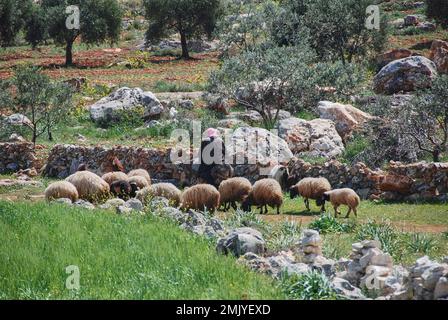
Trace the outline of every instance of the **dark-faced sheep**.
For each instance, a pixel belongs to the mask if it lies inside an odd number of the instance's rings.
[[[250,211],[251,207],[255,204],[260,210],[260,214],[268,213],[267,205],[273,208],[277,208],[277,214],[280,214],[280,208],[283,203],[283,195],[282,190],[280,184],[276,180],[268,178],[257,181],[253,186],[252,190],[249,195],[246,199],[242,204],[242,209],[245,211]]]
[[[123,173],[125,172],[115,171],[117,172],[110,172],[103,175],[102,178],[104,180],[110,185],[117,181],[126,181],[128,178],[127,174]]]
[[[181,207],[183,210],[187,210],[191,209],[205,211],[203,210],[208,210],[214,213],[219,206],[220,202],[220,193],[214,186],[206,184],[199,184],[192,187],[185,189],[182,194],[181,199]]]
[[[303,196],[304,200],[308,212],[310,209],[309,199],[316,200],[316,204],[321,207],[321,211],[324,212],[325,210],[325,202],[322,197],[324,193],[331,190],[331,186],[329,182],[326,178],[321,177],[319,178],[305,178],[300,181],[295,185],[290,188],[290,194],[291,200],[298,196]]]
[[[238,209],[236,203],[242,203],[249,195],[252,189],[252,185],[248,179],[240,177],[236,177],[221,182],[218,189],[220,194],[220,205],[224,207],[224,211],[228,211],[231,206],[234,210]]]
[[[151,183],[151,179],[149,174],[147,170],[143,169],[137,169],[129,172],[128,175],[129,178],[137,176],[142,177],[143,177],[147,180],[148,184],[148,187]]]
[[[136,183],[130,183],[126,180],[120,180],[118,181],[114,181],[110,186],[110,190],[114,197],[119,198],[124,200],[128,200],[132,198],[135,198],[139,189]]]
[[[79,171],[65,179],[65,181],[69,182],[75,186],[79,194],[79,198],[88,201],[93,202],[97,202],[108,198],[110,190],[109,184],[100,177],[92,172],[86,171]]]
[[[157,183],[159,184],[154,184],[141,190],[137,194],[137,199],[143,203],[147,205],[151,198],[156,197],[163,197],[169,200],[173,205],[177,207],[180,202],[182,193],[177,187],[170,183]]]
[[[138,187],[139,189],[143,189],[150,186],[150,184],[146,178],[142,176],[134,176],[130,177],[126,180],[130,183],[135,183]]]
[[[322,197],[323,201],[330,201],[335,211],[335,218],[340,214],[338,211],[339,206],[344,205],[348,205],[349,209],[346,216],[348,219],[352,210],[357,218],[357,209],[361,201],[360,197],[356,193],[355,191],[349,188],[344,188],[342,189],[337,189],[330,191],[325,192]]]
[[[67,198],[71,200],[72,202],[76,202],[77,201],[79,197],[78,192],[75,186],[72,184],[66,181],[59,181],[49,185],[47,189],[45,191],[45,197],[47,201],[50,201],[63,198]]]

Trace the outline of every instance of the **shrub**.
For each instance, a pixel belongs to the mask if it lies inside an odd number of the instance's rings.
[[[436,240],[430,236],[425,234],[419,233],[415,233],[410,236],[410,239],[406,242],[406,246],[409,251],[413,253],[429,254],[431,251],[436,249]]]
[[[286,295],[293,299],[302,300],[332,300],[337,299],[337,295],[331,286],[331,283],[325,275],[318,271],[314,270],[300,275],[287,276],[285,275],[282,279],[281,285]]]
[[[276,230],[272,232],[267,241],[267,246],[271,251],[276,252],[291,249],[296,246],[300,239],[301,235],[301,231],[302,229],[301,224],[298,224],[292,221],[282,222]]]
[[[320,215],[320,217],[309,224],[309,228],[313,229],[317,231],[322,234],[331,233],[344,233],[353,232],[356,226],[355,222],[343,223],[336,218],[331,215],[327,214]]]
[[[370,240],[376,240],[381,243],[381,247],[383,251],[390,254],[395,257],[400,257],[403,253],[401,249],[401,242],[400,235],[390,223],[388,222],[377,223],[377,222],[370,220],[366,223],[361,224],[357,231],[356,236],[357,241]]]

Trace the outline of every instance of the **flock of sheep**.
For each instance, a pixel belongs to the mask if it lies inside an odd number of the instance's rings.
[[[185,210],[207,210],[214,212],[221,207],[225,212],[231,208],[237,209],[239,203],[243,211],[250,211],[253,206],[257,206],[260,210],[260,214],[268,213],[268,206],[276,209],[279,215],[284,199],[283,190],[287,189],[286,185],[287,169],[278,165],[272,172],[269,178],[258,180],[253,186],[248,179],[241,177],[230,178],[221,182],[218,188],[208,184],[200,184],[187,188],[183,192],[171,183],[162,183],[152,184],[149,173],[143,169],[132,170],[128,173],[120,172],[114,172],[106,173],[101,177],[92,172],[88,171],[84,168],[65,179],[51,184],[45,191],[45,196],[48,201],[63,198],[68,198],[74,202],[80,199],[92,202],[101,202],[111,197],[120,198],[124,200],[136,198],[146,204],[154,197],[163,197],[167,199],[175,206]],[[342,205],[346,205],[349,209],[347,216],[353,211],[357,217],[357,208],[360,203],[360,197],[351,189],[346,188],[332,190],[330,183],[324,178],[306,178],[289,188],[291,198],[303,196],[307,210],[310,210],[309,199],[316,200],[316,205],[321,206],[321,210],[325,212],[325,202],[329,200],[335,211],[335,216],[339,215],[338,208]]]

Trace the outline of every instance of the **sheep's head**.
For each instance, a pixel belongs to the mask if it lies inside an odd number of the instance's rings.
[[[299,197],[299,194],[297,186],[292,186],[289,190],[291,200],[292,199]]]
[[[324,201],[330,201],[330,194],[326,193],[324,193],[321,198],[320,200],[321,202],[322,203],[317,205],[323,205],[321,204],[326,202]]]
[[[139,191],[138,185],[134,182],[130,183],[131,190],[130,192],[130,196],[133,198],[135,198],[137,196],[137,192]]]
[[[247,212],[251,211],[251,208],[253,204],[252,200],[250,196],[247,196],[244,200],[241,205],[241,209],[245,212]]]

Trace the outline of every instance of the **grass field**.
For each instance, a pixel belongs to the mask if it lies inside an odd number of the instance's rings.
[[[281,299],[285,297],[269,278],[249,271],[235,263],[234,258],[219,256],[215,253],[213,244],[199,238],[190,235],[173,225],[149,216],[137,216],[125,217],[99,211],[92,212],[55,205],[24,203],[14,204],[2,201],[0,205],[0,299],[205,299]],[[79,266],[80,273],[80,291],[70,291],[65,288],[65,283],[68,276],[65,272],[65,268],[71,265]]]

